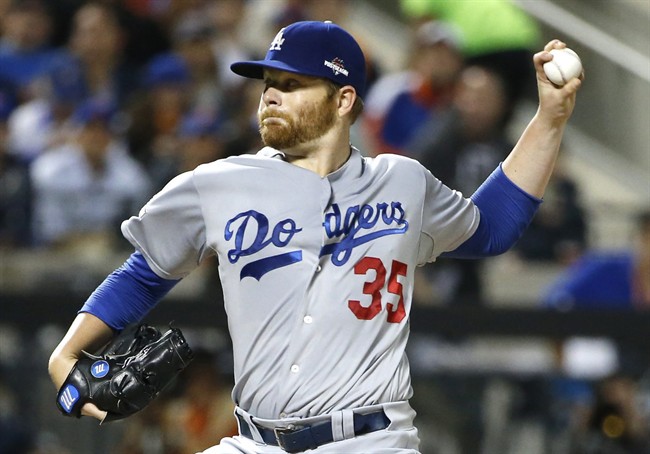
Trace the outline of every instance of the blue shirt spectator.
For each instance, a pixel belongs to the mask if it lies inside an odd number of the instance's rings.
[[[48,71],[60,52],[51,45],[50,40],[53,25],[51,16],[42,1],[34,0],[26,0],[19,2],[12,2],[4,17],[0,17],[0,24],[3,32],[0,38],[0,76],[11,81],[22,89],[22,96],[28,96],[29,86],[34,80]]]
[[[634,310],[650,308],[650,212],[644,212],[637,219],[638,237],[637,245],[627,250],[613,251],[591,251],[586,253],[567,269],[545,292],[544,301],[547,306],[560,309],[588,308],[597,309],[619,309]]]

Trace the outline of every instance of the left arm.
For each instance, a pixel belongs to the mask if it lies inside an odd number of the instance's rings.
[[[123,265],[105,279],[85,303],[64,337],[50,356],[48,370],[56,389],[60,388],[79,359],[82,351],[95,351],[129,323],[140,320],[153,306],[169,292],[178,281],[167,280],[157,276],[148,265],[140,253],[135,252]],[[82,414],[92,416],[100,420],[105,418],[106,412],[90,402],[83,405]]]

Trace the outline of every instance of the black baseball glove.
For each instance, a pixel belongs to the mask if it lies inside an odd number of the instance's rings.
[[[80,417],[82,405],[90,401],[100,409],[108,412],[104,422],[125,418],[143,409],[189,364],[193,357],[193,353],[179,329],[171,328],[162,335],[157,328],[142,324],[132,326],[124,330],[96,355],[83,352],[83,357],[79,359],[58,392],[57,399],[57,406],[64,415]]]

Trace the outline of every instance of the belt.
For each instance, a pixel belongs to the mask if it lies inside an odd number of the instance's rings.
[[[331,420],[310,425],[302,426],[298,424],[292,424],[285,428],[269,429],[254,423],[264,442],[269,445],[278,446],[288,453],[298,453],[310,449],[315,449],[320,446],[334,441]],[[353,415],[354,427],[354,435],[358,436],[387,428],[390,423],[390,419],[386,415],[382,409],[373,413]],[[240,424],[241,435],[254,440],[248,423],[240,415],[236,414]]]

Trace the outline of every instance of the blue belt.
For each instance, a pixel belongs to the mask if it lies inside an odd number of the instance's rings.
[[[310,449],[315,449],[320,446],[334,441],[331,420],[303,426],[297,424],[293,427],[269,429],[254,423],[264,442],[269,445],[278,446],[288,453],[298,453]],[[391,422],[382,409],[376,412],[365,414],[353,414],[355,436],[362,435],[387,428]],[[240,424],[241,435],[254,440],[248,423],[237,413]]]

